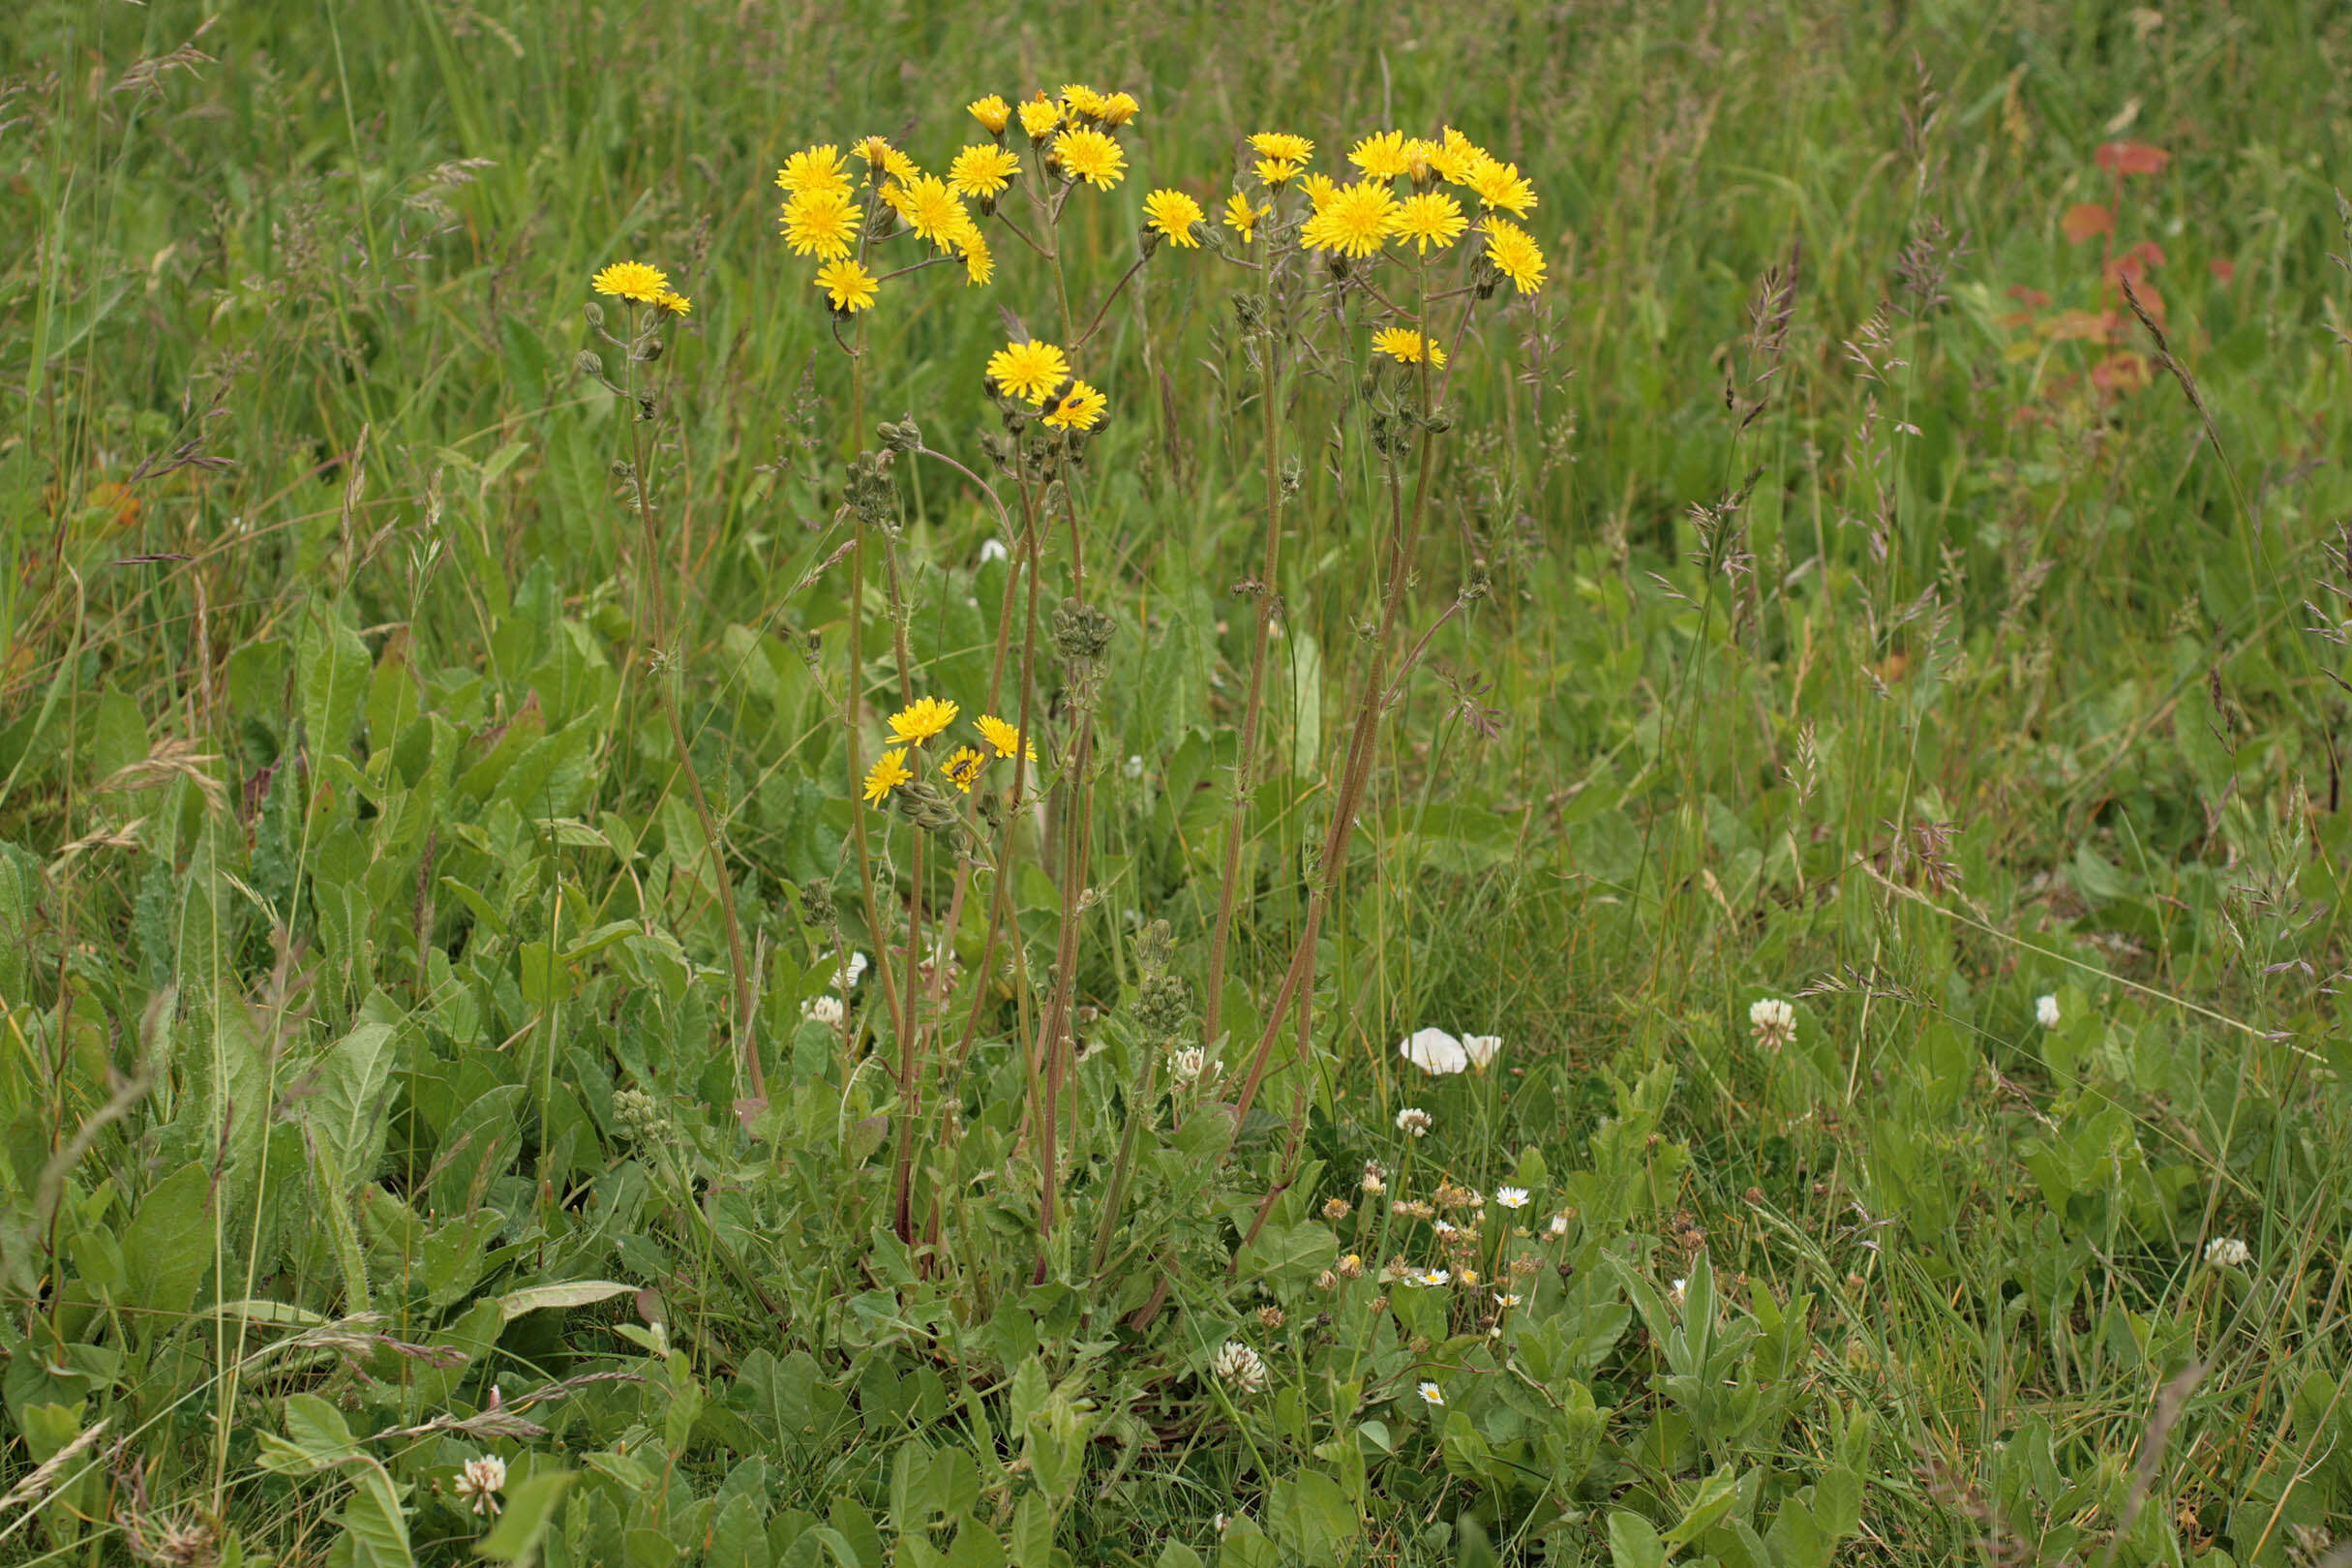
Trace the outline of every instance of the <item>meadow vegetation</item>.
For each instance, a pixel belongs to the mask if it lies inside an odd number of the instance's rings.
[[[2280,0],[2201,9],[1941,0],[973,7],[28,1],[0,34],[0,1561],[791,1568],[1341,1564],[2342,1563],[2352,1525],[2352,1108],[2342,747],[2352,611],[2343,147],[2352,15]]]

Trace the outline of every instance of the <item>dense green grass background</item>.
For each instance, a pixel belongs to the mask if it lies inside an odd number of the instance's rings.
[[[551,1508],[550,1561],[2290,1561],[2351,1530],[2340,648],[2351,567],[2341,180],[2352,17],[2325,5],[28,5],[0,29],[0,1483],[112,1424],[0,1520],[0,1556],[462,1561],[477,1526],[449,1499],[458,1465],[495,1450]],[[803,889],[851,905],[837,698],[847,607],[836,523],[849,381],[806,264],[776,237],[773,168],[791,149],[881,131],[930,167],[975,136],[962,105],[1067,79],[1133,91],[1131,178],[1072,206],[1085,298],[1116,278],[1145,188],[1221,198],[1249,131],[1453,126],[1517,162],[1552,285],[1477,319],[1414,602],[1422,625],[1483,573],[1493,591],[1444,629],[1391,721],[1350,897],[1322,967],[1310,1162],[1272,1232],[1234,1257],[1283,1140],[1221,1178],[1171,1134],[1121,1245],[1029,1289],[1016,1075],[1000,1041],[961,1091],[974,1128],[936,1251],[881,1240],[888,1076],[829,1055],[796,1004],[824,985]],[[1255,568],[1256,377],[1205,256],[1164,252],[1119,300],[1089,372],[1113,399],[1089,465],[1095,573],[1119,617],[1083,999],[1102,1010],[1073,1166],[1099,1170],[1132,1109],[1134,922],[1164,918],[1197,983],[1220,851]],[[1343,367],[1306,378],[1284,438],[1304,466],[1231,1005],[1238,1039],[1299,921],[1305,848],[1320,834],[1378,527]],[[779,1109],[756,1137],[734,1120],[725,948],[674,752],[632,666],[612,399],[576,375],[589,273],[637,256],[696,301],[667,368],[665,590],[680,605],[688,723],[761,959]],[[1510,1371],[1478,1334],[1313,1282],[1338,1248],[1427,1249],[1316,1215],[1368,1158],[1578,1209]],[[1048,320],[1035,269],[1002,241],[996,287],[910,279],[872,316],[868,408],[983,470],[980,386],[1006,310]],[[918,467],[905,491],[910,631],[928,680],[982,683],[1003,568],[979,559],[993,514],[945,467]],[[2113,206],[2117,253],[2142,241],[2178,377],[2126,318],[2144,378],[2065,315],[2120,305],[2069,209]],[[1393,1042],[1427,1023],[1505,1040],[1492,1074],[1427,1082]],[[1795,269],[1793,317],[1766,382],[1749,337],[1758,278]],[[1276,1362],[1275,1394],[1231,1402],[1203,1369],[1237,1335]],[[549,1431],[421,1430],[547,1385]],[[1797,1040],[1760,1050],[1749,1004],[1797,997]],[[566,1306],[521,1293],[605,1278],[660,1292]],[[1739,1302],[1712,1347],[1660,1293]],[[1173,1307],[1130,1330],[1163,1244]],[[1438,1126],[1408,1152],[1390,1118],[1420,1103]],[[2161,148],[2127,183],[2103,143]],[[1022,892],[1025,930],[1051,932],[1052,898]]]

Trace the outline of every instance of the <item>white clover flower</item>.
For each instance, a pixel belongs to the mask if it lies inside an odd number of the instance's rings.
[[[1399,1130],[1415,1137],[1425,1136],[1433,1124],[1433,1119],[1424,1110],[1416,1106],[1406,1106],[1398,1113],[1395,1123]]]
[[[2056,1029],[2062,1021],[2061,1010],[2056,994],[2044,994],[2037,998],[2035,1005],[2035,1014],[2038,1024],[2045,1029]]]
[[[1446,1286],[1453,1279],[1450,1271],[1443,1269],[1433,1269],[1414,1272],[1406,1276],[1407,1282],[1416,1286],[1432,1288]]]
[[[836,1028],[841,1025],[845,1016],[845,1007],[840,998],[828,993],[803,1001],[800,1006],[801,1018]]]
[[[1775,998],[1764,998],[1752,1004],[1748,1014],[1756,1042],[1764,1049],[1777,1050],[1791,1042],[1794,1038],[1796,1023],[1793,1005],[1787,1001]]]
[[[1441,1236],[1446,1236],[1458,1233],[1459,1227],[1446,1220],[1438,1219],[1433,1221],[1433,1227],[1436,1233]]]
[[[1206,1054],[1203,1047],[1191,1046],[1172,1051],[1169,1058],[1169,1069],[1173,1085],[1180,1087],[1187,1086],[1200,1078],[1206,1068]]]
[[[507,1478],[507,1469],[503,1461],[496,1456],[485,1456],[468,1461],[462,1468],[455,1487],[459,1498],[467,1503],[474,1514],[494,1518],[500,1513],[503,1504],[500,1496]]]
[[[1483,1070],[1493,1062],[1502,1043],[1500,1037],[1495,1035],[1464,1035],[1461,1042],[1472,1066]]]
[[[1498,1188],[1493,1200],[1500,1206],[1516,1211],[1525,1206],[1531,1196],[1526,1189],[1510,1186]]]
[[[1262,1390],[1266,1381],[1266,1369],[1261,1357],[1249,1345],[1240,1342],[1227,1342],[1212,1361],[1211,1370],[1214,1374],[1245,1395],[1252,1395]]]
[[[1687,1281],[1679,1278],[1673,1281],[1667,1297],[1674,1307],[1680,1309],[1685,1305]]]
[[[1447,1403],[1442,1390],[1438,1384],[1432,1381],[1424,1380],[1419,1383],[1417,1392],[1422,1400],[1430,1405],[1441,1407]]]
[[[1400,1053],[1406,1061],[1428,1072],[1439,1075],[1459,1073],[1470,1067],[1471,1057],[1462,1041],[1446,1031],[1429,1026],[1415,1032],[1400,1043]]]
[[[2220,1268],[2243,1269],[2251,1263],[2250,1250],[2243,1240],[2235,1238],[2216,1238],[2208,1243],[2204,1252],[2204,1260],[2210,1266]]]
[[[1384,1166],[1376,1161],[1367,1161],[1360,1181],[1360,1190],[1366,1193],[1376,1194],[1385,1191],[1385,1178],[1387,1173]]]

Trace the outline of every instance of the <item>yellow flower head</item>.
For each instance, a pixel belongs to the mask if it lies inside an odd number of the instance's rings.
[[[668,281],[663,271],[647,263],[629,261],[610,264],[594,274],[590,284],[596,292],[643,304],[652,304],[668,287]]]
[[[867,136],[855,145],[854,151],[871,167],[878,166],[886,173],[901,180],[913,180],[920,171],[909,155],[891,145],[886,137],[876,135]]]
[[[949,183],[957,196],[973,199],[991,197],[1005,190],[1020,169],[1020,160],[1013,152],[993,143],[968,145],[958,153],[950,166]]]
[[[1375,333],[1372,340],[1373,349],[1404,364],[1418,364],[1426,353],[1432,367],[1443,367],[1447,357],[1442,347],[1427,342],[1419,332],[1409,328],[1388,327]]]
[[[1115,129],[1130,122],[1139,113],[1139,104],[1133,96],[1122,90],[1105,96],[1100,117],[1104,126]]]
[[[1065,131],[1055,138],[1052,151],[1067,178],[1073,181],[1082,180],[1102,191],[1118,184],[1124,173],[1124,153],[1115,140],[1101,131],[1082,128]]]
[[[986,285],[993,277],[993,255],[983,235],[975,225],[960,242],[960,254],[966,267],[968,285]]]
[[[869,804],[880,804],[896,788],[911,781],[914,775],[906,764],[907,750],[901,747],[885,751],[868,771],[863,784],[863,798]]]
[[[1005,100],[1000,95],[990,94],[968,105],[966,109],[993,136],[1001,136],[1009,123],[1011,111]]]
[[[1089,85],[1074,83],[1065,83],[1060,90],[1060,98],[1067,113],[1073,118],[1101,119],[1107,103],[1105,96]]]
[[[1533,294],[1543,286],[1546,262],[1540,248],[1526,231],[1505,220],[1490,215],[1480,224],[1487,239],[1483,258],[1497,274],[1510,280],[1520,294]]]
[[[1198,248],[1195,226],[1203,221],[1205,214],[1197,201],[1188,194],[1172,189],[1161,189],[1148,194],[1142,205],[1147,224],[1176,245],[1188,248]]]
[[[1304,165],[1297,162],[1268,157],[1259,159],[1254,165],[1253,171],[1264,185],[1271,189],[1277,189],[1300,174]]]
[[[1072,380],[1068,391],[1056,400],[1042,421],[1049,427],[1079,432],[1091,431],[1101,423],[1107,405],[1107,396],[1083,379]]]
[[[1272,211],[1270,204],[1253,207],[1246,196],[1236,191],[1228,198],[1221,221],[1224,225],[1237,230],[1241,241],[1246,244],[1251,242],[1255,225]]]
[[[986,377],[1005,394],[1024,399],[1039,407],[1069,376],[1069,365],[1063,349],[1054,344],[1034,341],[1010,344],[991,356],[986,368]]]
[[[1409,172],[1411,161],[1406,152],[1406,141],[1402,132],[1391,130],[1365,137],[1349,152],[1349,160],[1371,179],[1393,180]]]
[[[941,766],[941,772],[964,794],[970,794],[985,768],[986,760],[981,753],[969,746],[962,746]]]
[[[836,190],[845,195],[852,190],[852,182],[844,160],[835,144],[819,144],[790,155],[776,176],[775,184],[790,195],[799,195],[820,189]]]
[[[1530,182],[1520,175],[1516,166],[1486,158],[1473,165],[1462,183],[1476,195],[1486,208],[1507,210],[1522,218],[1539,200]]]
[[[1045,99],[1040,92],[1035,98],[1020,105],[1018,114],[1022,128],[1032,141],[1041,140],[1061,124],[1062,110],[1058,105]]]
[[[1339,252],[1355,258],[1370,255],[1382,247],[1399,205],[1390,188],[1383,182],[1365,181],[1336,188],[1327,199],[1320,201],[1301,232],[1301,243],[1309,249]]]
[[[1414,243],[1421,254],[1425,254],[1432,244],[1444,248],[1457,240],[1468,225],[1459,203],[1450,194],[1433,191],[1411,196],[1400,204],[1390,220],[1390,231],[1401,239]]]
[[[830,261],[819,270],[814,280],[815,286],[827,291],[831,309],[843,315],[852,315],[872,306],[878,291],[877,280],[856,259],[844,257]]]
[[[849,195],[835,190],[820,190],[795,195],[783,205],[782,229],[787,245],[797,255],[814,254],[827,261],[848,256],[858,235],[860,220],[859,210]]]
[[[1263,157],[1302,165],[1312,157],[1315,144],[1310,139],[1290,133],[1261,132],[1250,136],[1251,146]]]
[[[911,745],[920,745],[945,731],[957,715],[960,708],[953,702],[928,696],[918,699],[888,721],[894,740]]]
[[[935,175],[921,175],[905,186],[905,199],[897,209],[918,237],[930,241],[936,249],[946,253],[956,248],[956,239],[973,225],[969,214],[945,183]]]
[[[1447,126],[1442,132],[1440,140],[1430,148],[1426,156],[1434,172],[1449,183],[1467,184],[1471,173],[1482,164],[1493,162],[1491,155],[1457,130]]]
[[[1299,179],[1298,188],[1308,198],[1312,208],[1318,209],[1334,196],[1340,189],[1338,182],[1329,175],[1318,171],[1306,174]]]
[[[1402,149],[1406,166],[1404,171],[1419,186],[1425,187],[1434,180],[1433,160],[1439,153],[1438,145],[1425,138],[1414,137],[1407,140]]]
[[[983,738],[1000,759],[1010,759],[1018,752],[1024,752],[1028,761],[1035,762],[1038,756],[1033,742],[1024,744],[1021,732],[1016,726],[993,715],[982,714],[975,721]]]
[[[652,303],[665,314],[675,317],[683,317],[691,314],[692,304],[690,297],[666,288],[656,295]]]

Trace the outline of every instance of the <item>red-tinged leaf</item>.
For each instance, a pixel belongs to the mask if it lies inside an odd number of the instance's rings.
[[[1996,324],[2004,329],[2015,329],[2033,326],[2036,318],[2031,311],[2020,311],[2005,315],[1998,318]]]
[[[2062,230],[2070,244],[2078,244],[2095,235],[2114,233],[2114,216],[2106,206],[2094,203],[2079,203],[2069,208],[2062,221]]]
[[[2237,267],[2235,261],[2225,258],[2214,258],[2208,263],[2211,275],[2223,286],[2227,286],[2233,283]]]
[[[2149,384],[2152,375],[2149,363],[2145,356],[2131,350],[2120,350],[2106,356],[2091,371],[2091,378],[2095,386],[2108,393],[2126,393],[2141,390]]]
[[[2109,173],[2126,176],[2160,173],[2169,163],[2170,153],[2150,144],[2133,141],[2118,141],[2101,144],[2096,154],[2098,166]]]
[[[2156,267],[2164,265],[2167,259],[2166,254],[2157,242],[2152,240],[2143,242],[2132,248],[2132,254],[2138,256],[2147,267]]]
[[[2040,309],[2052,303],[2051,296],[2040,290],[2025,286],[2010,286],[2006,296],[2031,309]]]
[[[2076,310],[2070,310],[2060,314],[2049,326],[2049,335],[2055,341],[2093,341],[2107,339],[2117,319],[2113,312],[2097,313]]]

